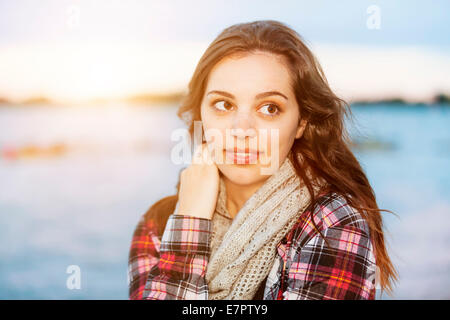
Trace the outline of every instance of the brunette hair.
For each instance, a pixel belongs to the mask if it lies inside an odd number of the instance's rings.
[[[188,91],[178,111],[178,116],[187,122],[192,137],[194,129],[194,121],[201,121],[200,107],[211,69],[222,59],[229,56],[261,52],[271,53],[283,57],[290,72],[292,86],[300,111],[301,118],[306,119],[307,124],[302,137],[295,140],[289,155],[298,175],[306,185],[311,195],[313,206],[317,200],[313,191],[312,182],[308,178],[305,170],[310,170],[312,176],[327,181],[327,190],[335,192],[343,196],[352,207],[358,210],[366,220],[368,224],[379,274],[380,288],[392,295],[392,283],[398,279],[398,275],[388,255],[385,245],[381,211],[394,212],[378,208],[375,194],[362,168],[351,150],[351,141],[344,125],[344,116],[352,116],[350,106],[332,92],[319,62],[305,44],[301,36],[295,31],[283,23],[272,20],[263,20],[236,24],[224,29],[208,47],[198,63],[188,87]],[[155,219],[159,233],[163,233],[168,216],[173,213],[178,198],[178,194],[158,200],[146,213],[147,217]],[[311,210],[311,220],[318,231],[313,218],[313,210]],[[178,191],[180,182],[176,185]]]

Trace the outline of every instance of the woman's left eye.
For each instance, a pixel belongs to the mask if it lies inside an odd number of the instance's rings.
[[[274,116],[278,114],[279,112],[279,107],[276,105],[271,103],[265,105],[260,108],[259,109],[260,112],[262,109],[262,113],[269,116]]]

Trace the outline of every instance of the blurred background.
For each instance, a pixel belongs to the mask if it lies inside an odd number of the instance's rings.
[[[333,89],[351,104],[354,120],[348,123],[354,150],[374,188],[380,208],[394,211],[399,217],[383,213],[389,252],[400,273],[400,280],[394,290],[394,299],[450,299],[450,128],[450,31],[450,3],[446,1],[278,1],[271,3],[256,1],[218,1],[12,0],[0,0],[0,299],[128,299],[127,260],[132,233],[141,215],[157,200],[174,192],[181,165],[174,165],[170,158],[172,131],[185,126],[176,116],[176,111],[198,60],[208,45],[224,28],[236,23],[264,19],[279,20],[294,28],[317,56]],[[67,283],[72,274],[71,266],[78,266],[81,275],[79,288],[71,289]]]

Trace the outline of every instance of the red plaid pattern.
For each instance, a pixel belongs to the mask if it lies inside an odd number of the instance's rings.
[[[283,299],[290,300],[301,299],[375,299],[375,258],[367,224],[361,215],[347,203],[343,197],[335,193],[330,193],[320,198],[313,210],[314,221],[331,246],[329,247],[313,227],[310,218],[310,207],[305,211],[292,229],[277,246],[278,255],[268,276],[264,292],[264,300]],[[211,220],[183,215],[170,215],[161,239],[157,235],[156,226],[153,220],[142,217],[133,233],[129,256],[129,299],[147,299],[166,300],[171,299],[194,300],[208,300],[208,286],[205,280],[205,275],[209,257],[209,244],[211,228]]]

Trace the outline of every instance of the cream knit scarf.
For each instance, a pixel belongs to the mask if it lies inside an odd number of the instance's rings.
[[[212,218],[212,232],[210,246],[210,257],[206,272],[206,279],[209,289],[209,299],[213,300],[230,299],[248,300],[252,299],[261,283],[267,276],[275,260],[276,246],[291,229],[310,203],[310,196],[306,187],[299,179],[288,156],[280,167],[245,203],[233,220],[226,209],[226,194],[225,185],[222,177],[220,177],[218,198],[215,212]],[[313,186],[315,193],[318,186]]]

